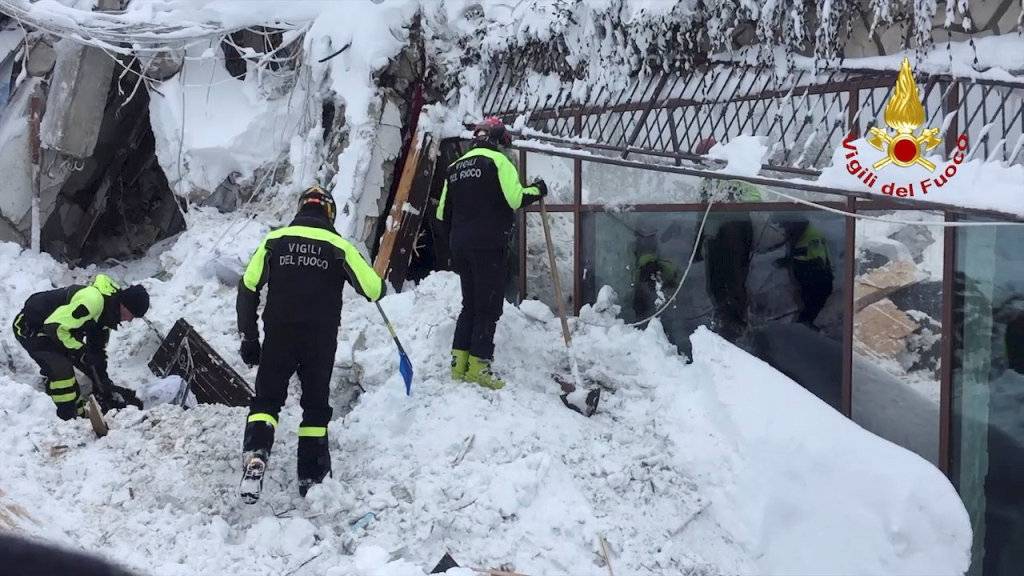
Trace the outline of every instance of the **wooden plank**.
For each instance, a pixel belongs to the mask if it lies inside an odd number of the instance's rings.
[[[385,229],[380,242],[377,257],[374,263],[374,269],[380,277],[384,277],[390,262],[402,220],[404,206],[408,199],[411,187],[415,178],[420,158],[420,151],[424,137],[423,133],[417,132],[414,136],[405,159],[397,190],[388,215]]]
[[[420,234],[422,223],[428,216],[428,201],[433,183],[433,177],[440,144],[428,134],[422,142],[416,171],[406,201],[401,210],[401,220],[397,231],[389,262],[385,272],[385,277],[392,285],[399,287],[404,283]]]

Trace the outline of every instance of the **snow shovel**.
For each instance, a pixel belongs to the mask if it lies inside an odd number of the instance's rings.
[[[573,379],[572,383],[560,378],[555,378],[562,390],[560,398],[565,406],[583,415],[590,417],[596,412],[600,399],[600,389],[596,388],[587,392],[582,407],[576,393],[577,389],[583,390],[582,381],[572,343],[571,335],[568,326],[562,293],[550,231],[549,220],[543,195],[540,199],[540,210],[557,305],[563,337],[570,359]]]
[[[407,396],[411,395],[411,387],[413,376],[413,368],[410,360],[399,340],[392,324],[385,314],[379,302],[375,302],[377,308],[386,326],[398,349],[399,355],[399,370],[404,382]]]

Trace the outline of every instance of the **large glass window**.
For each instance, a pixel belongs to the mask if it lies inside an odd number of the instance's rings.
[[[544,180],[548,188],[548,194],[545,200],[547,204],[570,204],[574,203],[573,186],[573,159],[534,153],[526,153],[526,175],[525,182],[529,184],[539,177]]]
[[[956,325],[953,371],[951,444],[951,474],[971,517],[974,533],[973,563],[970,574],[978,576],[1007,576],[1019,574],[1024,563],[1024,249],[1024,231],[1019,227],[965,227],[957,231],[955,315]]]
[[[945,221],[942,213],[914,211],[876,212],[862,214],[890,220],[885,222],[862,219],[857,222],[854,291],[854,328],[852,417],[861,426],[938,464],[939,450],[940,355],[942,307],[943,243],[942,228],[892,223],[896,220],[930,223]]]
[[[615,288],[625,320],[643,320],[669,303],[660,320],[668,337],[685,354],[690,355],[689,334],[702,324],[769,363],[838,409],[841,395],[843,285],[835,280],[844,263],[845,218],[814,211],[743,211],[731,210],[710,212],[689,275],[679,287],[704,212],[659,212],[587,213],[582,220],[583,301],[592,303],[603,284]]]
[[[553,312],[558,313],[554,285],[540,212],[526,213],[527,232],[526,255],[526,274],[527,298],[540,300],[549,306]],[[549,212],[548,216],[558,275],[564,303],[568,314],[572,314],[573,309],[574,239],[573,213]]]

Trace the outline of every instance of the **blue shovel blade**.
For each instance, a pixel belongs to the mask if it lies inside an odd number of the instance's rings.
[[[400,353],[400,373],[403,378],[407,395],[411,395],[411,386],[413,378],[413,367],[409,358],[405,353]]]

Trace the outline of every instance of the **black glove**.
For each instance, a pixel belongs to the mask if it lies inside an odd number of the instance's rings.
[[[539,195],[542,197],[546,197],[548,190],[547,186],[543,179],[538,179],[533,182],[532,186],[536,187],[539,191]]]
[[[83,365],[88,368],[93,368],[100,372],[105,374],[107,365],[107,361],[105,353],[101,350],[87,349],[81,353],[80,360]]]
[[[239,353],[244,363],[251,367],[259,364],[261,353],[261,346],[258,339],[246,339],[241,342]]]
[[[127,388],[111,384],[111,398],[113,407],[123,408],[129,405],[136,406],[139,410],[143,409],[142,401],[138,398],[134,390]]]

